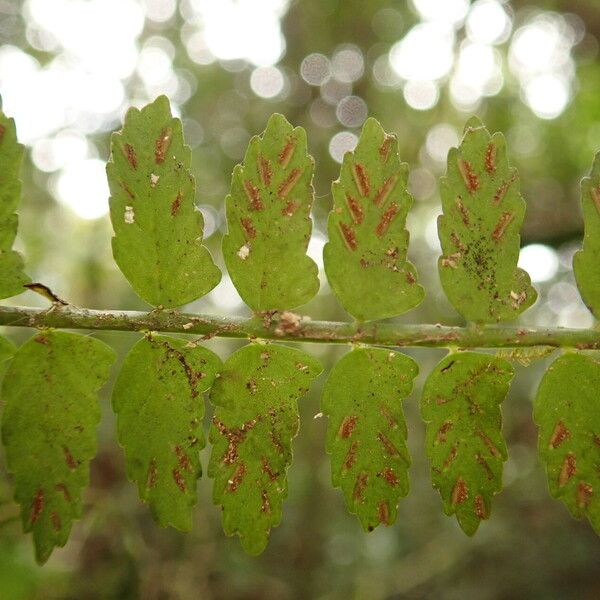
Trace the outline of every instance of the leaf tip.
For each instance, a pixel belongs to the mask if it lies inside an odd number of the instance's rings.
[[[464,133],[465,135],[474,131],[483,129],[487,131],[484,124],[480,118],[476,116],[471,116],[467,121],[464,128]]]

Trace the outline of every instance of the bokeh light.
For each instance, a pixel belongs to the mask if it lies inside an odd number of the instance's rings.
[[[277,67],[270,66],[266,67],[259,67],[253,70],[250,79],[250,85],[254,93],[258,96],[264,98],[273,98],[279,95],[284,90],[285,80],[283,73]]]
[[[518,266],[528,272],[533,282],[543,282],[548,281],[555,277],[558,271],[559,265],[558,255],[552,247],[542,244],[529,244],[521,249]]]
[[[351,128],[360,127],[366,119],[368,114],[368,109],[364,100],[357,96],[347,96],[340,101],[336,109],[336,115],[339,121],[343,126]]]
[[[341,163],[346,152],[352,151],[356,146],[358,138],[353,132],[343,131],[335,134],[331,139],[329,145],[329,152],[331,156],[337,163]]]
[[[109,192],[105,169],[105,162],[98,159],[85,159],[71,162],[62,169],[56,178],[52,187],[56,198],[60,202],[65,204],[77,214],[81,219],[94,219],[104,216],[108,211],[108,201]]]
[[[424,20],[440,21],[457,25],[463,21],[469,9],[470,4],[469,0],[412,0],[415,8]]]
[[[331,63],[328,57],[319,53],[314,53],[305,57],[301,63],[300,72],[303,79],[309,84],[315,86],[321,85],[327,81],[331,74]]]
[[[575,70],[571,51],[577,40],[576,32],[563,15],[552,13],[543,13],[532,18],[515,32],[510,46],[509,59],[510,69],[520,82],[523,99],[539,118],[554,119],[563,112],[571,98]]]
[[[497,0],[477,0],[471,7],[466,23],[466,31],[469,39],[476,43],[487,44],[499,44],[505,42],[508,38],[511,32],[512,26],[512,20],[506,9],[505,5]]]
[[[183,12],[189,23],[196,25],[201,36],[194,38],[195,43],[203,40],[207,50],[217,59],[226,60],[244,59],[256,66],[275,65],[285,51],[285,41],[281,32],[280,20],[287,10],[288,0],[262,0],[258,2],[251,0],[220,0],[216,2],[209,0],[188,0]],[[193,52],[189,55],[193,57]]]

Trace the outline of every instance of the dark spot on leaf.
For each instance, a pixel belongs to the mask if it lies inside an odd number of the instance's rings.
[[[454,461],[457,455],[457,448],[456,446],[452,446],[443,464],[444,469],[447,469],[452,462]]]
[[[264,186],[269,186],[271,182],[272,174],[271,164],[269,160],[263,155],[259,153],[258,160],[259,175]]]
[[[480,520],[484,520],[488,518],[483,497],[481,495],[477,495],[474,502],[475,504],[475,514]]]
[[[518,174],[514,171],[511,177],[508,181],[504,181],[499,187],[496,192],[494,196],[493,202],[496,206],[503,200],[509,188],[516,179]]]
[[[346,439],[351,436],[356,426],[358,418],[355,414],[350,416],[346,416],[343,421],[340,427],[338,434],[342,439]]]
[[[185,493],[187,488],[186,485],[185,481],[180,471],[176,468],[172,469],[173,478],[175,481],[178,488],[179,488],[182,493]]]
[[[456,206],[460,213],[463,224],[468,227],[470,224],[470,216],[468,210],[465,206],[460,198],[456,198]]]
[[[502,237],[505,232],[507,227],[511,223],[514,218],[514,214],[510,212],[503,212],[498,221],[494,230],[492,234],[493,239],[497,241]]]
[[[366,197],[368,196],[370,189],[370,183],[366,171],[365,167],[360,163],[356,163],[352,165],[352,171],[357,188],[361,196]]]
[[[566,455],[561,470],[559,474],[558,484],[560,488],[564,487],[571,478],[577,472],[576,459],[575,455],[570,452]]]
[[[217,429],[228,441],[228,447],[223,457],[223,463],[227,465],[232,464],[238,460],[238,447],[244,440],[248,432],[254,428],[259,419],[257,418],[252,419],[244,423],[239,427],[233,427],[229,428],[215,417],[213,417],[213,423]]]
[[[492,471],[489,465],[485,459],[482,455],[478,453],[476,457],[477,462],[482,466],[486,473],[487,479],[489,480],[493,480],[494,476]]]
[[[290,137],[278,156],[278,161],[280,165],[284,168],[288,165],[290,161],[295,149],[296,141],[294,138]]]
[[[232,477],[228,482],[228,490],[233,493],[238,489],[246,473],[246,466],[242,461],[236,468],[234,473]]]
[[[261,464],[263,472],[268,475],[269,479],[272,481],[276,480],[280,476],[279,472],[275,472],[272,468],[268,460],[265,456],[261,456]]]
[[[175,448],[175,451],[180,468],[190,473],[194,473],[194,469],[191,462],[186,454],[178,444]]]
[[[458,168],[460,173],[469,192],[473,193],[478,190],[480,185],[478,176],[474,173],[472,165],[470,162],[462,159],[458,159]]]
[[[70,450],[67,446],[63,446],[63,451],[66,463],[69,468],[69,469],[74,470],[79,466],[80,462],[75,460]]]
[[[549,444],[551,448],[556,449],[565,439],[569,438],[571,434],[567,427],[566,427],[561,419],[556,425],[551,436]]]
[[[378,505],[378,517],[380,522],[386,525],[389,525],[389,517],[390,519],[388,502],[382,501]]]
[[[157,469],[156,462],[153,458],[150,462],[148,470],[146,486],[149,490],[156,486],[157,480]]]
[[[255,379],[251,379],[246,383],[246,387],[249,391],[251,395],[254,395],[257,391],[258,387],[257,383]]]
[[[383,236],[387,231],[391,223],[399,211],[399,207],[396,203],[392,202],[388,208],[385,211],[376,227],[376,235],[379,237]]]
[[[285,180],[281,183],[278,189],[278,195],[281,200],[285,199],[298,182],[302,174],[302,170],[299,168],[294,168],[289,174]]]
[[[119,184],[131,200],[135,200],[135,196],[128,186],[124,181],[120,180]]]
[[[136,153],[132,145],[126,143],[123,147],[124,153],[126,158],[132,169],[137,170],[137,158]]]
[[[446,420],[439,429],[437,434],[436,439],[438,443],[442,443],[446,442],[446,434],[452,429],[454,425],[452,421]]]
[[[388,421],[388,424],[391,429],[397,429],[398,423],[396,419],[390,411],[388,407],[383,404],[382,403],[379,407],[380,414]]]
[[[587,507],[590,503],[593,493],[593,486],[586,482],[582,481],[578,483],[577,494],[577,503],[579,507],[583,509]]]
[[[344,460],[343,467],[344,469],[349,470],[354,464],[356,460],[356,456],[358,447],[358,441],[353,441],[351,444],[349,449]]]
[[[485,159],[485,168],[488,174],[493,175],[496,170],[496,157],[497,149],[496,145],[491,141],[486,148]]]
[[[357,242],[355,233],[352,227],[340,221],[339,226],[344,240],[349,249],[353,251],[357,249]]]
[[[468,497],[468,489],[466,484],[462,477],[459,477],[452,491],[451,498],[451,502],[455,505],[464,503]]]
[[[170,127],[165,127],[161,132],[155,143],[155,162],[158,164],[164,162],[166,154],[170,145],[172,137],[172,131]]]
[[[264,206],[261,198],[259,189],[249,180],[245,180],[243,184],[244,189],[249,200],[251,208],[257,211],[263,210]]]
[[[394,140],[393,136],[386,135],[383,142],[379,148],[379,154],[382,160],[386,162],[389,156],[391,147]]]
[[[247,239],[256,239],[256,229],[252,219],[248,217],[242,217],[240,220],[242,226],[246,233]]]
[[[492,456],[497,458],[501,457],[501,454],[492,441],[482,430],[477,430],[476,433],[478,437],[482,440]]]
[[[181,205],[183,199],[183,195],[181,191],[179,191],[176,197],[173,201],[171,205],[171,214],[172,216],[176,216],[178,212]]]
[[[357,477],[353,493],[353,496],[356,501],[363,502],[364,500],[364,491],[366,487],[369,477],[367,472],[361,472]]]
[[[455,232],[451,232],[450,237],[453,243],[456,247],[461,253],[466,251],[467,249],[465,245],[461,242],[458,236]]]
[[[391,487],[395,487],[399,484],[399,480],[392,469],[386,466],[380,474],[380,475]]]
[[[31,511],[30,521],[32,525],[37,521],[41,514],[43,510],[45,502],[44,491],[40,488],[38,488],[34,496]]]
[[[363,222],[364,216],[363,208],[362,207],[358,200],[348,193],[345,194],[346,202],[352,218],[355,224],[360,224]]]
[[[284,455],[285,453],[285,449],[281,441],[277,435],[274,431],[270,431],[269,434],[272,443],[275,447],[277,451],[280,455]]]
[[[385,180],[382,186],[375,196],[374,200],[374,204],[378,207],[383,205],[394,188],[396,183],[399,178],[399,174],[394,174]]]
[[[289,200],[284,207],[281,212],[283,216],[285,216],[289,217],[293,216],[299,207],[298,203],[291,200]]]
[[[391,440],[382,432],[378,432],[377,439],[380,441],[388,455],[389,456],[402,456],[398,450]]]

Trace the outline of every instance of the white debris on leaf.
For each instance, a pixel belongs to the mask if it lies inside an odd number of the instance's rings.
[[[135,220],[134,210],[132,206],[126,206],[125,209],[124,216],[124,220],[126,224],[133,224]]]
[[[250,247],[249,243],[247,243],[240,247],[240,248],[237,253],[238,257],[242,260],[246,260],[250,253]]]
[[[151,187],[154,188],[155,188],[160,178],[160,176],[153,173],[150,176]]]

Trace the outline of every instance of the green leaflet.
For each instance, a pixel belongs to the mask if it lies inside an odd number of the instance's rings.
[[[447,176],[440,180],[443,214],[438,219],[438,228],[443,254],[437,262],[443,288],[453,306],[469,321],[489,323],[514,319],[535,302],[537,295],[526,272],[517,268],[520,240],[519,232],[524,218],[526,205],[520,194],[517,170],[509,166],[504,136],[500,132],[491,136],[478,119],[474,118],[467,123],[463,140],[459,148],[453,148],[449,151]]]
[[[115,261],[138,295],[154,306],[173,308],[192,301],[206,294],[219,283],[221,275],[206,247],[202,246],[203,216],[194,206],[195,182],[190,170],[191,150],[184,144],[181,121],[171,116],[169,101],[165,96],[161,96],[141,110],[133,108],[128,111],[122,132],[113,134],[111,142],[111,158],[107,165],[107,173],[111,192],[110,205],[111,219],[115,233],[112,244]]]
[[[501,490],[503,462],[507,461],[507,450],[501,431],[501,417],[500,404],[507,394],[513,374],[513,368],[509,362],[490,355],[471,352],[450,353],[435,368],[425,383],[421,404],[422,417],[427,424],[426,437],[426,451],[431,463],[431,474],[433,486],[439,490],[444,503],[444,510],[447,515],[456,514],[459,523],[464,532],[471,536],[475,533],[481,520],[489,518],[492,497]]]
[[[271,527],[278,525],[281,519],[283,499],[287,496],[287,471],[292,459],[291,442],[298,430],[297,399],[307,392],[312,381],[323,370],[318,361],[301,351],[284,346],[249,344],[232,354],[225,364],[211,391],[210,398],[216,407],[209,437],[213,445],[208,472],[209,477],[214,478],[213,499],[215,504],[222,506],[223,529],[227,535],[238,534],[245,551],[253,555],[261,553],[267,545]]]
[[[581,189],[582,204],[585,227],[585,233],[583,243],[583,249],[576,253],[573,260],[573,268],[579,290],[583,300],[596,318],[600,318],[600,271],[598,267],[600,259],[600,151],[595,157],[590,176],[582,180]]]
[[[569,353],[561,356],[549,367],[540,384],[534,403],[534,419],[539,428],[539,438],[538,445],[540,457],[545,466],[551,495],[564,503],[575,518],[587,517],[595,531],[600,534],[600,503],[597,496],[600,486],[600,405],[598,394],[600,383],[600,362],[589,356],[578,353]]]
[[[8,470],[14,474],[15,488],[15,499],[21,506],[23,528],[25,532],[33,531],[37,562],[45,563],[55,546],[65,546],[74,520],[82,515],[81,491],[89,481],[89,462],[96,454],[96,427],[101,417],[96,394],[108,378],[110,367],[116,357],[113,350],[103,343],[91,337],[56,331],[46,331],[31,338],[17,351],[5,374],[2,392],[4,407],[2,418],[2,439],[5,446]]]
[[[405,312],[419,304],[424,296],[424,290],[417,282],[416,268],[406,259],[410,233],[405,229],[406,216],[414,200],[407,191],[408,165],[400,162],[396,137],[387,135],[376,119],[370,117],[365,123],[356,150],[345,154],[339,180],[332,185],[334,204],[328,220],[329,241],[324,248],[324,264],[329,283],[343,306],[352,316],[362,321],[391,317]]]
[[[149,503],[154,517],[161,526],[171,525],[182,530],[190,530],[192,510],[197,501],[196,485],[202,471],[198,452],[206,445],[202,425],[205,408],[202,393],[209,390],[222,363],[216,354],[203,347],[190,346],[187,340],[154,335],[139,341],[131,350],[125,359],[114,389],[112,400],[116,414],[119,441],[125,449],[128,477],[137,484],[140,498]]]
[[[364,529],[370,531],[380,524],[391,525],[396,519],[399,498],[408,494],[409,488],[408,470],[411,461],[406,443],[407,429],[401,403],[411,392],[419,368],[414,360],[404,354],[380,348],[362,348],[353,350],[344,356],[331,371],[323,392],[322,401],[322,412],[328,416],[327,451],[331,456],[333,485],[342,489],[348,510],[358,516]]]
[[[15,123],[13,119],[6,117],[0,110],[0,299],[10,297],[25,291],[23,286],[31,280],[23,271],[23,259],[12,247],[17,234],[18,218],[15,212],[17,208],[21,193],[21,183],[19,179],[19,175],[23,154],[23,147],[17,140]]]
[[[243,163],[235,167],[232,178],[231,191],[226,200],[228,232],[223,239],[223,254],[229,274],[242,299],[253,311],[280,310],[290,309],[306,303],[317,293],[319,286],[317,266],[306,254],[312,227],[310,212],[314,196],[312,181],[314,166],[313,158],[307,154],[306,132],[300,127],[293,128],[281,114],[273,114],[269,120],[264,134],[251,138]]]

